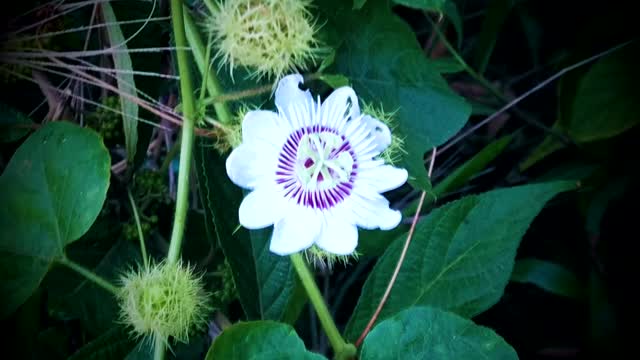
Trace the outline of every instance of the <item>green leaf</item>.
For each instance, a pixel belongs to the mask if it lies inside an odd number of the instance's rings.
[[[304,359],[315,360],[326,359],[322,356],[306,350],[303,342],[297,335],[292,326],[271,321],[256,321],[236,324],[224,330],[222,334],[217,337],[206,355],[206,360],[229,359],[239,360],[246,359]]]
[[[392,359],[421,359],[438,360],[461,359],[518,359],[516,351],[491,329],[476,325],[471,321],[452,313],[432,307],[412,307],[382,322],[373,329],[364,340],[361,355],[361,360]]]
[[[0,143],[17,141],[29,133],[30,130],[33,123],[26,115],[3,103],[0,103]]]
[[[479,74],[484,74],[499,34],[502,27],[513,6],[514,0],[491,0],[486,11],[479,38],[474,49],[474,57],[473,66]]]
[[[137,148],[138,135],[137,128],[138,110],[138,105],[123,95],[126,94],[137,97],[137,92],[133,72],[133,68],[130,55],[127,51],[126,41],[121,30],[117,19],[109,2],[104,2],[100,4],[105,23],[109,24],[106,28],[110,46],[118,49],[113,53],[114,67],[117,72],[115,75],[119,91],[121,92],[120,97],[123,116],[123,125],[127,154],[127,159],[133,163]]]
[[[460,130],[469,117],[470,107],[463,99],[451,91],[446,82],[427,60],[410,27],[403,21],[391,12],[386,2],[375,1],[368,3],[361,11],[355,12],[341,11],[332,17],[343,16],[345,21],[338,21],[346,38],[336,55],[337,72],[345,75],[352,80],[353,86],[359,96],[369,103],[382,103],[383,107],[392,111],[397,110],[397,135],[405,139],[405,157],[402,164],[410,173],[409,181],[415,186],[425,190],[431,189],[423,159],[424,153],[443,143]]]
[[[576,142],[588,142],[608,138],[619,134],[638,124],[640,120],[640,104],[637,100],[636,91],[637,85],[640,80],[640,45],[633,43],[601,59],[593,65],[579,83],[570,115],[570,123],[568,127],[569,134]]]
[[[514,269],[510,280],[516,282],[533,284],[544,290],[557,295],[573,298],[580,298],[585,291],[575,275],[560,265],[550,262],[532,258],[519,260],[515,264]]]
[[[65,246],[80,238],[90,227],[99,213],[106,196],[110,175],[110,160],[108,152],[97,133],[66,122],[53,122],[46,125],[33,134],[19,147],[0,178],[0,238],[4,240],[0,244],[0,292],[6,295],[0,308],[0,318],[13,311],[34,292],[54,261],[62,257]]]
[[[479,195],[466,197],[439,207],[417,224],[414,236],[392,291],[379,316],[379,322],[413,305],[432,305],[468,317],[476,315],[487,309],[499,300],[509,279],[519,243],[529,225],[548,200],[558,193],[573,188],[575,183],[563,181],[528,185],[496,190]],[[380,259],[366,281],[357,305],[345,331],[348,339],[355,339],[364,328],[376,309],[398,260],[404,241],[397,239]]]
[[[113,327],[97,338],[87,344],[74,353],[68,360],[77,360],[90,359],[101,360],[120,359],[125,358],[130,351],[135,346],[135,342],[131,339],[129,334],[121,327]]]
[[[380,256],[394,240],[401,238],[407,233],[409,226],[404,224],[401,224],[395,228],[387,231],[379,230],[370,230],[358,229],[358,242],[357,253],[365,256]],[[414,214],[410,214],[407,216],[411,216]]]
[[[226,175],[225,160],[211,145],[200,139],[196,145],[195,153],[197,174],[201,189],[202,201],[206,211],[207,231],[221,247],[230,265],[240,300],[248,319],[281,320],[285,317],[288,303],[293,295],[296,275],[289,258],[275,255],[269,251],[271,229],[251,231],[241,228],[235,232],[239,225],[238,210],[243,197],[243,191],[230,181]]]

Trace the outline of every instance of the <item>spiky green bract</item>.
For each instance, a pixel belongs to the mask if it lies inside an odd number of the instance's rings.
[[[359,255],[356,251],[349,255],[337,255],[326,251],[315,245],[313,245],[304,251],[304,255],[307,262],[313,266],[318,269],[326,269],[331,270],[336,262],[338,262],[344,265],[348,263],[350,258],[357,260]]]
[[[249,69],[255,78],[272,77],[277,79],[296,68],[305,70],[309,62],[315,63],[320,49],[315,37],[317,27],[311,18],[308,8],[310,4],[310,0],[227,0],[219,3],[217,9],[206,23],[214,35],[213,41],[217,51],[216,57],[221,58],[223,64],[228,64],[233,76],[233,68],[239,66]]]
[[[144,337],[154,342],[166,342],[170,337],[180,342],[188,343],[190,334],[204,327],[207,322],[207,316],[211,309],[209,302],[210,297],[203,287],[202,277],[195,274],[193,268],[180,262],[174,263],[168,263],[167,261],[130,271],[122,276],[119,298],[122,322],[131,327],[132,333],[137,337]]]
[[[378,156],[387,163],[394,165],[402,158],[402,154],[406,154],[406,150],[404,148],[404,138],[397,135],[395,117],[396,111],[389,113],[385,112],[382,106],[376,107],[367,103],[363,103],[363,113],[371,116],[379,120],[389,127],[391,134],[391,144]]]

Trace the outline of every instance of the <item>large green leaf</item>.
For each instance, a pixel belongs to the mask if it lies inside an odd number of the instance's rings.
[[[28,138],[16,152],[0,178],[0,279],[0,292],[4,294],[0,314],[0,318],[14,311],[38,286],[53,262],[63,256],[64,247],[77,239],[87,231],[98,215],[105,199],[110,175],[110,157],[99,136],[94,132],[66,122],[48,123]]]
[[[491,329],[476,325],[471,321],[452,313],[432,307],[411,307],[377,325],[364,340],[361,356],[361,360],[392,359],[421,359],[438,360],[461,359],[518,359],[517,355],[513,348]]]
[[[454,312],[462,316],[471,317],[487,309],[499,300],[510,277],[518,245],[529,225],[547,201],[557,193],[572,188],[574,183],[563,181],[528,185],[496,190],[479,195],[466,197],[447,204],[435,210],[417,225],[414,236],[391,293],[378,318],[382,320],[414,305],[430,305]],[[355,339],[364,328],[376,309],[398,260],[404,241],[395,240],[378,262],[366,281],[356,308],[346,328],[348,339]]]
[[[109,2],[102,2],[100,5],[102,9],[102,13],[104,17],[105,23],[109,24],[106,28],[110,46],[119,50],[113,52],[114,69],[118,72],[115,74],[118,88],[121,93],[121,106],[123,117],[123,124],[128,162],[133,162],[137,149],[138,133],[137,129],[138,121],[138,105],[122,94],[137,96],[137,92],[133,72],[133,68],[130,55],[127,51],[127,46],[126,41],[114,12]]]
[[[224,330],[222,334],[217,337],[206,355],[206,360],[229,359],[239,360],[246,359],[290,359],[294,360],[303,359],[316,360],[325,359],[323,356],[307,351],[302,340],[297,335],[294,329],[288,325],[271,321],[256,321],[236,324]]]
[[[593,65],[579,83],[570,115],[569,134],[576,142],[585,142],[608,138],[619,134],[636,125],[640,122],[640,104],[637,100],[636,91],[637,84],[640,80],[640,47],[636,42],[603,58]]]
[[[352,80],[354,89],[364,100],[375,104],[380,103],[389,111],[397,110],[398,136],[404,137],[406,154],[402,164],[409,170],[411,184],[424,189],[430,188],[424,163],[423,154],[434,146],[438,146],[446,141],[457,132],[466,122],[470,114],[470,107],[463,99],[452,92],[445,81],[426,58],[411,29],[407,24],[390,11],[387,1],[369,1],[362,10],[354,12],[344,9],[337,9],[338,14],[330,15],[345,34],[345,40],[336,55],[337,72],[346,75]],[[344,21],[335,20],[342,17]]]
[[[242,190],[230,181],[226,175],[225,160],[211,145],[202,140],[196,144],[195,154],[203,204],[206,210],[208,232],[220,245],[231,267],[236,286],[244,311],[249,319],[282,320],[287,310],[287,306],[293,295],[296,275],[288,257],[283,257],[270,253],[269,246],[271,231],[267,229],[250,232],[243,228],[239,228],[238,211],[243,195]]]

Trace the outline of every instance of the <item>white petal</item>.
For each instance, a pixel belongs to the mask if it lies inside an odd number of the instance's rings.
[[[302,106],[309,111],[308,106],[312,107],[315,103],[309,90],[302,91],[298,86],[303,83],[303,77],[299,74],[294,74],[283,77],[279,82],[275,92],[275,105],[288,116],[289,108]]]
[[[272,187],[267,186],[262,186],[248,194],[243,200],[239,209],[239,220],[241,225],[249,229],[260,229],[271,225],[282,217],[285,210],[285,204],[279,193]]]
[[[239,147],[235,148],[226,160],[226,168],[229,178],[237,185],[244,188],[253,189],[261,182],[265,181],[269,181],[275,178],[275,170],[277,166],[277,162],[279,150],[272,145],[260,140],[252,143],[242,143]]]
[[[346,121],[352,120],[360,116],[360,110],[357,97],[354,91],[351,87],[342,87],[335,90],[326,98],[321,107],[322,124],[334,128],[339,129],[343,127]]]
[[[358,183],[363,182],[367,183],[380,193],[395,189],[403,185],[407,181],[408,173],[405,169],[398,168],[388,165],[380,165],[369,168],[360,166],[357,178]]]
[[[358,240],[358,236],[357,227],[335,216],[327,216],[320,235],[316,243],[316,245],[328,252],[338,255],[348,255],[353,253],[357,246]]]
[[[402,215],[399,211],[390,209],[388,200],[381,195],[371,189],[367,189],[362,186],[354,187],[354,191],[346,201],[352,212],[355,223],[360,227],[366,229],[376,229],[389,230],[395,228],[400,223]]]
[[[379,120],[372,117],[368,115],[362,116],[362,121],[366,123],[366,125],[372,136],[374,136],[376,145],[376,149],[379,153],[388,147],[391,143],[391,132],[387,125]]]
[[[277,113],[269,111],[258,110],[248,112],[245,116],[242,123],[242,128],[243,142],[249,142],[249,143],[261,140],[275,145],[279,147],[286,141],[286,138],[289,133],[289,128],[287,123],[281,120]]]
[[[288,212],[283,219],[275,223],[272,238],[270,244],[270,251],[279,255],[288,255],[309,248],[316,240],[320,232],[322,219],[320,214],[308,209],[295,206],[291,206]]]

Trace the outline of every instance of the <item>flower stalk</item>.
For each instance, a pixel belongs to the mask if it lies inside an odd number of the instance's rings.
[[[115,295],[117,295],[119,292],[118,288],[105,279],[102,278],[92,271],[69,259],[65,256],[62,256],[57,262],[68,267],[104,289]]]
[[[303,285],[311,303],[315,310],[322,326],[334,351],[336,359],[347,359],[355,356],[356,352],[355,346],[346,343],[336,326],[317,285],[312,274],[300,253],[290,254],[291,261]]]
[[[179,260],[181,245],[183,238],[188,204],[189,188],[189,178],[191,166],[193,144],[194,142],[195,106],[193,86],[188,61],[187,50],[185,50],[187,43],[184,24],[182,0],[171,0],[171,13],[175,40],[177,49],[176,53],[178,66],[178,70],[180,74],[180,92],[183,114],[183,124],[181,134],[180,165],[177,188],[176,207],[172,232],[169,250],[167,258],[169,263],[174,263]]]
[[[176,207],[172,232],[167,260],[170,264],[178,262],[184,233],[188,205],[189,187],[189,178],[191,165],[195,123],[195,105],[193,88],[186,49],[187,43],[185,31],[183,12],[183,5],[181,0],[171,0],[171,13],[173,30],[176,44],[176,52],[178,68],[180,75],[180,96],[182,100],[183,120],[183,125],[181,133],[180,164],[177,188]],[[165,341],[155,341],[154,360],[163,360],[165,356]]]

